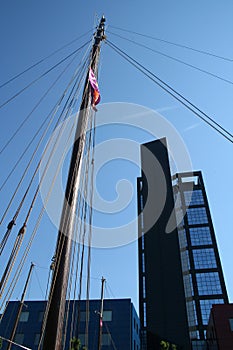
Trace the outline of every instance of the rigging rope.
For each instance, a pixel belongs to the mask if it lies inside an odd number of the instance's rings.
[[[92,215],[91,217],[92,212],[90,212],[92,199],[91,197],[93,194],[92,188],[93,182],[92,184],[93,168],[93,151],[94,153],[93,144],[93,134],[95,134],[95,127],[93,129],[93,124],[95,125],[95,117],[97,113],[93,112],[93,116],[94,122],[91,121],[90,124],[89,141],[87,145],[87,166],[86,173],[87,177],[86,182],[86,196],[84,193],[85,207],[86,212],[85,214],[85,221],[84,230],[83,236],[85,237],[87,230],[87,216],[89,216],[88,229],[89,229],[88,238],[88,242],[87,265],[87,271],[86,294],[86,321],[85,342],[85,346],[88,350],[88,345],[89,323],[89,303],[90,285],[90,281],[91,247],[91,240],[92,230],[91,226],[92,222]],[[87,206],[87,200],[88,194],[90,197],[89,203]],[[91,177],[91,185],[89,182]],[[92,149],[92,155],[90,154]],[[91,172],[89,169],[91,166]],[[87,212],[89,208],[88,213]]]
[[[80,87],[78,75],[85,69],[85,64],[78,70],[76,70],[68,85],[60,98],[57,103],[46,117],[44,121],[23,152],[10,173],[1,187],[0,192],[4,186],[9,179],[14,170],[19,163],[25,153],[39,132],[43,125],[47,120],[48,116],[53,112],[51,116],[47,126],[38,143],[36,149],[31,157],[17,186],[0,221],[0,225],[5,217],[12,203],[14,198],[17,193],[22,182],[27,173],[38,148],[41,143],[45,137],[48,130],[55,117],[58,110],[68,90],[75,79],[76,81],[64,106],[60,115],[54,127],[53,131],[55,130],[58,124],[61,120],[64,112],[66,109],[74,89],[78,83]],[[35,177],[39,169],[40,164],[43,158],[41,158],[37,166],[32,179]],[[31,181],[27,191],[27,193],[30,187],[31,187],[32,181]]]
[[[15,214],[13,219],[8,225],[8,229],[6,234],[5,235],[1,244],[1,252],[0,250],[1,254],[5,246],[6,242],[9,237],[10,233],[22,207],[24,201],[33,181],[38,170],[41,162],[41,160],[40,160],[31,180],[22,200]],[[4,288],[6,283],[9,277],[11,272],[16,258],[23,240],[23,235],[20,235],[21,241],[20,239],[20,243],[17,247],[17,249],[14,255],[14,259],[10,258],[9,262],[5,271],[5,273],[7,277],[2,278],[2,280],[0,286],[0,290]],[[36,191],[32,202],[25,220],[23,226],[20,231],[21,232],[23,228],[26,228],[27,222],[37,197],[39,193],[40,186],[46,173],[47,169],[47,166],[46,168],[39,184]],[[4,280],[6,280],[6,281],[3,285]],[[12,259],[13,263],[10,262]]]
[[[63,128],[64,130],[63,126],[59,131],[59,135],[56,140],[51,151],[48,161],[43,172],[40,180],[39,185],[38,185],[32,201],[30,206],[25,220],[25,224],[27,224],[27,222],[31,213],[33,207],[39,193],[40,188],[46,174],[48,168],[50,164],[52,157],[52,156],[54,153],[58,144],[58,141],[63,132]],[[75,93],[68,107],[67,114],[72,110],[73,103],[77,102],[75,100],[76,95]],[[46,147],[44,154],[43,152],[42,159],[47,149]],[[72,129],[71,132],[72,134]]]
[[[130,56],[125,52],[119,48],[114,44],[108,40],[105,40],[109,47],[110,47],[127,61],[140,71],[151,80],[159,86],[182,104],[188,109],[210,126],[216,131],[233,144],[233,135],[224,128],[219,124],[212,118],[208,116],[205,112],[202,111],[196,106],[170,86],[149,70],[144,66]]]
[[[1,338],[9,343],[10,343],[22,349],[27,350],[32,350],[32,349],[17,343],[6,338],[2,336],[0,336],[0,338]]]
[[[84,241],[86,233],[86,224],[87,206],[85,202],[83,206],[82,205],[81,226],[79,232],[83,232],[82,237],[83,235],[82,242],[82,250],[80,266],[79,292],[78,297],[79,301],[81,299],[82,287],[83,268],[84,266],[84,256],[85,250],[84,245]],[[80,164],[80,161],[76,162],[75,168],[76,170],[74,170],[73,174],[77,172],[77,166],[81,165],[82,169],[85,169],[81,172],[85,175],[81,178],[85,177],[84,186],[84,198],[88,197],[87,196],[87,192],[88,178],[89,170],[85,167],[88,165],[89,167],[90,160],[89,162],[90,155],[89,157],[90,151],[90,144],[88,147],[88,137],[86,140],[84,138],[80,143],[80,150],[84,150],[81,152],[88,153],[87,157],[83,160],[87,159],[87,161],[85,161]],[[85,130],[87,130],[88,122],[88,120],[92,120],[90,119],[87,113],[85,113],[83,123],[83,132],[81,132],[81,135],[86,133]],[[74,307],[73,305],[72,316],[72,322],[74,319]],[[77,281],[77,277],[78,269],[77,267],[75,280]],[[77,205],[78,209],[79,210],[80,210],[80,206]],[[88,320],[86,324],[86,325],[88,329]],[[70,273],[70,277],[72,277],[72,273]],[[79,309],[78,311],[78,319],[79,317]],[[89,113],[90,111],[91,110],[86,111]],[[79,318],[78,320],[78,325],[79,323]],[[84,219],[82,220],[83,215]],[[89,136],[91,133],[90,131]],[[70,328],[73,329],[73,327]]]
[[[81,176],[83,180],[79,187],[79,193],[83,193],[83,186],[84,188],[84,200],[86,204],[88,194],[87,193],[89,181],[90,173],[89,168],[91,163],[90,161],[91,139],[93,132],[91,126],[91,122],[89,122],[89,126],[88,129],[90,130],[87,136],[84,153],[87,153],[83,160],[83,164],[81,172],[85,176]],[[76,247],[78,243],[76,242],[77,237],[73,237],[74,242],[73,247],[73,251],[71,261],[71,266],[69,283],[66,313],[66,323],[64,333],[64,344],[63,349],[65,346],[65,341],[67,334],[67,330],[68,318],[70,306],[70,298],[72,285],[73,283],[72,278],[74,273],[75,263],[75,257]],[[86,335],[88,335],[89,313],[88,301],[89,297],[89,292],[87,292],[86,301]],[[74,303],[73,305],[71,319],[71,329],[73,329],[73,325],[72,323],[74,319]],[[78,231],[78,222],[76,224],[76,228],[74,231],[76,235]],[[78,271],[78,265],[79,261],[77,259],[76,272],[76,276]],[[73,339],[72,333],[70,333],[70,339]],[[79,212],[80,205],[76,205]],[[86,341],[85,345],[87,348],[88,342]],[[91,121],[94,118],[90,117],[89,120]],[[86,226],[84,229],[86,233]],[[87,279],[87,285],[88,283],[88,277]],[[84,249],[84,243],[83,246]],[[79,282],[82,283],[82,281]],[[85,237],[85,232],[84,235]],[[77,219],[78,220],[78,216]]]
[[[193,48],[189,46],[180,44],[170,41],[165,40],[157,37],[155,37],[137,32],[110,25],[109,27],[117,29],[122,31],[127,32],[134,34],[151,39],[162,42],[172,45],[190,50],[196,52],[210,56],[227,61],[232,62],[233,62],[233,59],[231,58],[226,57],[218,55],[213,53],[198,49]]]
[[[85,173],[84,194],[84,198],[86,198],[89,192],[88,191],[90,179],[90,175],[89,168],[91,163],[92,170],[93,172],[93,154],[91,155],[90,145],[94,144],[93,137],[93,132],[91,131],[88,135],[87,140],[83,137],[83,133],[81,133],[81,143],[80,151],[75,164],[76,170],[80,165],[80,160],[83,153],[87,152],[86,161],[82,166],[86,169]],[[53,179],[52,186],[51,184],[49,192],[47,195],[45,203],[41,210],[27,246],[22,257],[18,268],[12,281],[9,290],[8,288],[7,296],[12,295],[14,289],[21,272],[27,256],[31,247],[33,240],[38,229],[44,212],[47,199],[50,195],[55,180]],[[83,230],[83,246],[84,248],[85,237],[87,230],[86,224],[88,215],[89,215],[89,223],[91,222],[90,211],[88,212],[88,207],[86,201],[83,206],[83,211],[84,223],[82,224]],[[25,228],[28,221],[38,193],[38,189],[42,182],[44,177],[44,173],[43,173],[42,177],[35,193],[27,214],[24,223],[23,227]],[[89,299],[90,275],[90,250],[88,253],[88,263],[87,268],[88,272],[87,283],[87,294]],[[74,106],[77,101],[77,94],[75,93],[72,100],[70,102],[68,110],[66,114],[68,114]],[[87,112],[83,124],[83,131],[86,130],[91,119]],[[65,151],[59,164],[62,164],[63,157],[66,153]],[[59,257],[56,257],[56,264],[59,261]],[[45,172],[49,164],[49,160],[44,171]],[[63,244],[64,241],[59,241],[58,244]],[[89,235],[88,240],[90,244],[91,238]],[[88,319],[86,325],[88,333]],[[82,276],[83,267],[82,265],[81,272]],[[68,197],[72,194],[69,192]],[[80,286],[83,285],[81,281]],[[51,289],[54,288],[52,284]],[[52,153],[55,151],[52,149]],[[56,177],[57,171],[54,177]],[[72,204],[76,206],[76,203]],[[93,115],[93,111],[91,110],[91,111]],[[91,182],[93,185],[93,180]],[[62,231],[64,228],[62,226]],[[3,316],[1,314],[1,319]],[[93,191],[93,187],[91,190]],[[44,331],[44,327],[42,330]],[[87,306],[88,309],[88,303]],[[43,337],[43,331],[42,334]]]
[[[80,39],[88,34],[92,31],[92,29],[88,31],[75,39],[64,45],[60,48],[56,50],[47,56],[43,58],[38,61],[21,72],[17,74],[11,78],[7,81],[1,84],[0,87],[1,88],[5,86],[16,79],[24,74],[37,66],[48,59],[49,58],[53,56],[60,51],[74,43],[76,41]]]
[[[78,283],[79,269],[79,263],[81,266],[81,259],[80,255],[81,251],[81,246],[84,247],[81,243],[82,231],[82,229],[80,225],[79,218],[81,218],[81,224],[82,222],[83,215],[80,214],[82,213],[83,214],[83,206],[84,202],[82,198],[82,193],[84,193],[84,186],[85,178],[86,177],[82,176],[80,186],[78,202],[77,207],[77,219],[75,232],[74,239],[76,243],[74,246],[73,258],[75,255],[76,249],[76,245],[78,245],[77,259],[77,263],[75,275],[74,286],[73,299],[75,300],[77,298],[76,294]],[[75,309],[75,304],[73,304],[73,305],[70,334],[70,339],[72,339],[75,335],[79,334],[80,316],[80,304],[78,301],[77,313]],[[82,283],[81,279],[80,281],[79,279],[79,283]],[[81,296],[80,299],[78,296],[78,300],[80,300]],[[75,331],[75,327],[76,325],[76,329]],[[85,174],[85,169],[84,172]],[[82,269],[81,267],[80,270]],[[80,274],[81,276],[81,271]]]
[[[89,308],[90,286],[91,264],[91,252],[92,234],[93,212],[93,201],[94,179],[94,162],[96,135],[96,113],[94,113],[94,115],[92,127],[93,132],[90,136],[90,142],[92,142],[92,145],[90,145],[92,149],[91,162],[90,182],[89,197],[90,195],[89,214],[89,224],[88,246],[87,267],[87,278],[86,297],[87,302],[86,309],[86,334],[85,345],[88,350],[88,336],[89,314]]]
[[[0,285],[0,299],[1,297],[3,292],[6,284],[12,271],[14,265],[21,246],[26,229],[26,225],[23,225],[19,231],[17,236],[10,256],[3,274],[1,278]]]
[[[12,254],[14,254],[10,257],[8,265],[9,265],[7,270],[9,271],[6,276],[9,277],[10,274],[12,270],[12,262],[14,262],[18,253],[20,247],[22,242],[23,236],[22,232],[23,233],[24,233],[23,229],[25,229],[30,215],[36,199],[38,195],[40,186],[42,182],[51,158],[50,157],[43,172],[42,177],[35,193],[32,201],[25,219],[24,224],[21,230],[20,231],[21,235],[18,235],[19,237],[17,241],[17,245]],[[80,87],[79,83],[78,86],[75,91],[72,100],[74,102],[70,103],[70,104],[66,114],[71,110],[73,105],[77,102],[76,97]],[[4,283],[6,279],[5,274],[4,275],[1,282],[1,288],[2,292],[5,285],[5,283]],[[56,145],[59,138],[59,136],[54,144]],[[72,131],[72,130],[71,130],[70,135],[71,137]],[[53,147],[52,152],[54,152],[54,148]],[[53,182],[54,180],[55,182],[55,176],[54,178]],[[62,159],[63,161],[63,156]]]
[[[83,129],[86,130],[88,125],[88,120],[90,125],[89,127],[90,131],[87,136],[84,146],[81,146],[80,149],[84,147],[84,151],[83,151],[86,155],[83,160],[81,166],[81,173],[83,174],[81,182],[81,187],[79,184],[79,193],[83,193],[84,200],[79,201],[77,205],[78,212],[82,211],[81,220],[81,226],[78,230],[78,225],[76,225],[77,229],[75,230],[76,234],[79,231],[80,236],[82,236],[82,251],[80,265],[80,270],[79,289],[78,300],[81,301],[82,286],[82,282],[84,262],[85,250],[84,245],[86,232],[87,232],[86,222],[87,214],[87,204],[86,204],[88,193],[90,170],[89,172],[90,162],[91,137],[93,133],[90,122],[93,118],[89,118],[87,112],[85,115],[84,125]],[[66,325],[68,321],[68,315],[70,299],[70,295],[72,283],[73,270],[74,266],[74,256],[76,249],[76,242],[73,247],[72,259],[68,292],[69,297],[68,300],[68,306],[66,310]],[[88,301],[89,297],[87,294],[86,315],[86,339],[85,344],[87,347],[88,339],[89,308],[88,305]],[[74,322],[73,324],[75,318],[74,314],[74,310],[75,304],[73,304],[73,308],[71,318],[70,340],[72,337],[74,333]],[[79,239],[78,250],[78,255],[76,272],[75,277],[75,284],[74,288],[76,292],[76,285],[78,273],[79,260],[80,246],[80,241]],[[78,303],[78,327],[79,329],[80,313],[80,304]],[[76,168],[79,163],[80,162],[76,162]],[[67,334],[65,328],[65,339]],[[89,285],[89,280],[87,280],[87,285]],[[77,220],[80,216],[78,215]]]
[[[111,342],[113,346],[114,350],[117,350],[117,348],[111,334],[109,330],[109,328],[106,322],[104,322],[105,327],[107,331],[107,333],[110,337]]]
[[[41,295],[43,298],[44,294],[44,293],[40,282],[38,274],[36,270],[37,269],[34,269],[35,273],[35,275],[39,288],[41,292]]]
[[[53,178],[52,183],[45,199],[44,204],[41,209],[29,240],[18,265],[18,267],[13,277],[7,292],[4,298],[0,307],[0,311],[1,310],[5,304],[5,306],[4,310],[0,316],[0,321],[2,320],[13,292],[16,286],[18,281],[27,257],[31,248],[32,244],[37,232],[41,222],[44,213],[46,208],[47,203],[50,197],[54,183],[61,168],[62,164],[63,164],[67,149],[66,148],[69,143],[69,139],[68,139],[59,163]]]
[[[5,246],[10,234],[13,227],[21,209],[27,195],[34,179],[39,169],[39,167],[43,157],[43,154],[42,157],[38,164],[36,169],[32,177],[28,187],[14,216],[12,220],[8,225],[6,234],[4,236],[0,246],[0,256]],[[81,84],[81,81],[79,85],[78,82],[78,80],[76,78],[76,82],[74,85],[73,89],[72,89],[69,97],[68,98],[67,102],[63,108],[62,112],[54,128],[55,129],[59,122],[67,105],[73,90],[76,85],[78,85],[78,90],[79,89]],[[74,78],[78,75],[79,71],[78,68],[75,73]],[[10,205],[12,202],[12,200],[11,200],[5,213],[5,215],[8,209],[9,209]],[[85,68],[85,63],[82,68],[83,70],[83,72]],[[67,92],[69,85],[72,83],[70,82],[66,90]],[[63,98],[65,95],[65,93],[63,93]],[[38,192],[37,191],[36,198],[38,194]],[[67,112],[67,114],[69,110],[68,108]],[[21,180],[20,184],[22,182]],[[18,189],[19,188],[15,189],[18,190]]]
[[[26,117],[21,123],[13,134],[1,149],[0,152],[1,155],[3,152],[22,128],[32,115],[33,113],[38,107],[49,93],[63,75],[71,65],[77,57],[77,55],[75,55],[65,68],[62,71],[55,80],[50,86],[45,93],[39,100],[30,112]],[[53,108],[52,110],[49,114],[53,112]],[[45,122],[47,118],[46,118],[44,122]],[[55,106],[54,109],[56,106],[55,104]]]
[[[7,100],[0,105],[0,109],[6,105],[30,87],[35,83],[45,76],[68,59],[69,58],[82,49],[89,43],[91,42],[89,41],[88,41],[82,45],[82,46],[75,50],[64,58],[54,65],[49,69],[42,74],[27,85]]]
[[[108,291],[111,298],[111,296],[112,294],[112,298],[115,299],[116,299],[116,297],[113,292],[109,284],[109,282],[107,285],[107,280],[105,285],[106,287],[106,291]]]
[[[71,268],[69,286],[69,293],[68,291],[69,296],[68,300],[69,300],[68,304],[69,306],[70,299],[70,295],[72,284],[72,277],[74,269],[75,251],[76,253],[77,238],[76,234],[79,232],[80,235],[81,233],[81,231],[78,226],[78,215],[76,225],[76,229],[73,231],[75,232],[74,243],[72,258]],[[81,178],[82,180],[79,187],[79,193],[82,193],[83,191],[84,183],[86,186],[87,180],[88,170],[86,169],[89,161],[84,158],[85,163],[86,164],[81,167],[85,169],[80,172],[85,174]],[[78,265],[79,261],[77,259],[76,273],[76,277],[78,273]],[[66,318],[68,322],[68,313],[69,307],[68,305]],[[72,320],[73,322],[74,317],[73,313],[74,311],[74,307],[73,305],[72,316]],[[77,203],[77,208],[79,212],[80,208],[80,207]],[[71,322],[71,328],[73,328],[73,326]],[[77,283],[77,280],[75,276],[75,280]],[[78,245],[80,248],[80,243]],[[65,332],[65,337],[66,335],[66,330]],[[72,338],[73,337],[69,338],[72,339]],[[79,258],[79,253],[78,256]]]
[[[151,48],[145,45],[128,38],[126,38],[118,34],[109,31],[109,33],[114,35],[122,39],[132,43],[136,45],[141,47],[146,48],[146,49],[175,61],[187,66],[203,73],[211,76],[227,83],[233,85],[233,82],[230,80],[224,78],[213,73],[198,67],[194,65],[188,63],[184,61],[169,55],[157,50]]]
[[[15,224],[15,223],[14,219],[10,221],[7,227],[7,230],[0,244],[0,255],[1,255],[4,249],[8,239],[10,235],[12,229]]]
[[[83,148],[84,144],[83,143],[85,139],[84,131],[86,128],[86,121],[84,120],[82,124],[82,127],[80,141],[80,146],[75,165],[76,170],[74,171],[73,176],[79,166],[81,158],[80,158],[83,152]],[[42,333],[42,339],[45,330],[45,326],[46,320],[48,313],[48,311],[50,307],[51,299],[49,299],[44,320],[43,322]],[[57,242],[57,248],[60,247],[60,252],[62,252],[62,248],[64,243],[64,235],[59,235],[59,238]],[[53,283],[51,286],[50,296],[51,296],[53,292],[54,286],[57,276],[55,275],[54,274]],[[55,263],[58,264],[60,263],[61,253],[60,256],[56,256],[55,259]],[[67,200],[69,203],[69,197],[70,199],[71,192],[70,192],[68,193],[67,194]],[[64,232],[66,231],[64,226],[60,228],[60,232]],[[72,203],[72,205],[77,205],[74,203]],[[69,270],[66,272],[70,274]],[[85,88],[86,90],[87,88],[87,84]],[[84,91],[83,98],[85,94],[85,92]],[[86,115],[86,120],[87,118],[87,113]],[[64,209],[67,210],[67,207]],[[62,224],[65,225],[65,223]],[[89,65],[90,67],[90,62]]]

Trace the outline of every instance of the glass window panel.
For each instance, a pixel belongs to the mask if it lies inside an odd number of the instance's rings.
[[[111,345],[111,339],[110,334],[104,333],[102,335],[102,343],[103,347],[105,345]]]
[[[180,193],[176,193],[178,194],[174,195],[175,206],[176,218],[177,223],[178,227],[178,228],[182,228],[184,224],[183,220],[184,214],[183,212],[181,200]]]
[[[188,223],[191,225],[199,224],[203,224],[208,223],[208,220],[206,211],[205,207],[200,207],[196,208],[189,208],[187,209],[187,213]]]
[[[185,202],[186,206],[193,205],[199,205],[204,204],[204,200],[202,190],[196,190],[192,191],[185,191],[184,194]]]
[[[210,312],[211,308],[213,304],[223,304],[224,302],[224,300],[222,299],[208,299],[206,300],[200,300],[200,304],[202,317],[202,321],[204,325],[207,325],[208,323]]]
[[[144,237],[144,233],[142,230],[141,235],[141,247],[143,251],[144,249],[144,244],[145,246]]]
[[[143,231],[144,227],[144,221],[143,212],[140,213],[141,224],[141,228]]]
[[[146,296],[146,285],[145,276],[143,276],[143,297],[145,300]]]
[[[191,341],[193,339],[197,339],[198,337],[198,333],[200,333],[196,330],[189,330],[189,334]]]
[[[191,301],[186,302],[186,304],[188,320],[189,327],[192,327],[197,325],[198,324],[197,319],[195,303],[193,300]]]
[[[80,311],[80,321],[82,322],[86,322],[86,315],[87,317],[86,311]]]
[[[14,338],[14,342],[15,342],[22,345],[24,340],[24,333],[16,333]]]
[[[85,334],[81,333],[80,333],[78,337],[78,339],[79,339],[82,346],[86,345],[85,344]]]
[[[142,253],[142,273],[145,273],[145,255],[146,254]]]
[[[193,340],[192,343],[192,349],[195,350],[205,350],[207,349],[207,345],[205,340]]]
[[[143,306],[143,319],[144,323],[143,324],[145,328],[147,324],[146,321],[146,304],[144,301]]]
[[[44,311],[39,311],[38,314],[38,322],[42,322],[43,320],[44,315]]]
[[[179,241],[180,248],[184,248],[187,247],[186,231],[183,229],[179,229],[178,233]]]
[[[23,311],[20,316],[19,322],[28,322],[29,314],[29,312],[27,311]]]
[[[36,333],[35,336],[34,341],[34,345],[37,346],[39,345],[40,337],[40,333]]]
[[[230,318],[229,321],[231,331],[233,331],[233,318]]]
[[[112,310],[104,310],[103,313],[103,321],[106,321],[104,322],[108,321],[112,321]]]
[[[175,205],[176,208],[181,208],[182,206],[180,193],[174,193],[174,197]]]
[[[212,241],[209,227],[207,226],[208,227],[189,228],[190,236],[191,240],[191,244],[194,246],[195,245],[203,245],[212,244]]]
[[[140,203],[141,209],[142,211],[144,206],[143,203],[143,196],[141,194],[140,199]]]
[[[197,273],[196,276],[198,288],[198,291],[199,295],[205,295],[222,294],[222,291],[219,276],[218,272],[209,272],[207,273]]]
[[[216,259],[215,256],[214,249],[210,248],[205,248],[207,249],[195,249],[191,252],[193,252],[194,264],[196,269],[209,268],[213,268],[217,267]]]
[[[190,267],[189,254],[187,250],[183,251],[181,253],[181,259],[182,269],[183,273],[189,271]]]
[[[184,284],[185,294],[186,298],[193,296],[194,292],[193,294],[193,289],[192,278],[190,274],[186,274],[188,275],[183,275]]]
[[[145,228],[144,227],[144,223],[143,212],[144,205],[143,204],[143,197],[144,196],[140,195],[140,205],[141,213],[140,211],[141,225],[141,229]]]

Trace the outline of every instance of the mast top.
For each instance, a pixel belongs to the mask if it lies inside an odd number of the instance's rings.
[[[106,19],[103,14],[101,19],[97,28],[97,30],[95,34],[95,39],[94,46],[98,46],[100,42],[101,41],[105,39],[106,39],[105,32],[105,25]]]

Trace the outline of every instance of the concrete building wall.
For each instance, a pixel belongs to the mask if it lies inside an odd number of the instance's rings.
[[[144,212],[139,219],[139,284],[140,314],[142,333],[146,331],[147,349],[160,349],[160,341],[165,340],[177,345],[181,348],[188,350],[190,346],[187,323],[187,319],[181,262],[179,248],[178,235],[174,210],[174,205],[172,185],[166,143],[166,139],[161,139],[141,146],[142,177],[138,182],[138,193],[139,213]],[[172,230],[168,232],[171,226]]]

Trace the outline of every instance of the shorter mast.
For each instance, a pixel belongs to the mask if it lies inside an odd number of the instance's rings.
[[[20,317],[24,304],[25,297],[27,290],[31,275],[33,269],[35,265],[32,262],[30,268],[28,275],[24,288],[21,298],[19,307],[18,312],[16,317],[14,326],[9,340],[10,340],[9,344],[8,345],[7,350],[10,350],[12,346],[12,343],[14,340],[15,335],[19,321]]]
[[[98,346],[98,350],[101,350],[102,344],[102,336],[103,320],[103,312],[104,296],[104,286],[106,279],[103,278],[105,277],[102,277],[101,282],[101,305],[99,313],[99,329]]]

